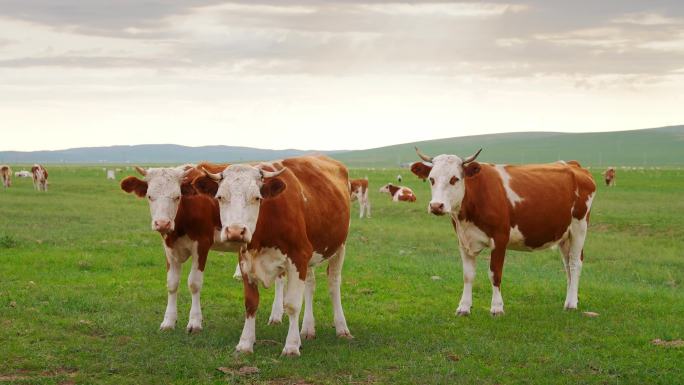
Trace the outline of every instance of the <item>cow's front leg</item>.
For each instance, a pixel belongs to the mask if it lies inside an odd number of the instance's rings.
[[[304,296],[304,316],[300,336],[305,339],[315,339],[315,322],[313,312],[313,300],[316,284],[314,268],[309,267],[307,272]]]
[[[203,284],[203,271],[205,266],[208,248],[204,251],[200,245],[197,252],[193,253],[193,256],[191,268],[188,278],[188,287],[191,294],[192,301],[189,319],[186,329],[188,333],[197,332],[202,331],[202,319],[203,321],[200,298],[200,295]]]
[[[270,316],[269,319],[268,324],[271,325],[281,324],[284,311],[283,306],[284,278],[280,276],[275,279],[275,293]]]
[[[160,330],[169,330],[175,328],[177,317],[177,292],[180,278],[181,264],[173,258],[170,251],[167,251],[167,290],[168,294],[167,305],[163,321],[160,326]]]
[[[239,343],[236,347],[236,351],[242,353],[253,353],[253,346],[256,340],[256,326],[255,317],[259,302],[259,293],[256,283],[250,283],[247,275],[243,273],[242,277],[244,290],[245,314],[245,321]]]
[[[466,316],[470,315],[472,304],[472,288],[476,272],[476,254],[470,253],[462,247],[460,247],[460,253],[462,260],[464,285],[461,299],[458,307],[456,311],[456,316]]]
[[[489,274],[492,286],[492,296],[490,312],[494,316],[504,315],[504,306],[500,288],[506,248],[504,247],[498,247],[491,251],[490,268]],[[506,246],[507,242],[495,242]]]
[[[366,197],[364,201],[364,203],[366,210],[366,218],[371,218],[371,205],[370,201],[368,197]]]
[[[289,321],[289,327],[285,345],[282,354],[288,356],[300,356],[299,348],[301,344],[301,340],[299,330],[299,319],[305,286],[305,280],[301,278],[306,277],[306,271],[307,267],[306,262],[301,263],[299,267],[295,266],[289,258],[286,263],[287,284],[284,296],[284,307],[285,311],[288,315]],[[300,274],[300,270],[304,270]]]

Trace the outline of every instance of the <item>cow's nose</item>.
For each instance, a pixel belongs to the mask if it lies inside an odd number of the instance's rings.
[[[237,225],[231,225],[223,229],[226,241],[237,242],[246,242],[246,234],[247,230],[245,226]]]
[[[154,223],[155,230],[161,232],[167,232],[171,230],[171,221],[167,220],[155,220]]]
[[[429,206],[430,211],[432,214],[439,215],[443,215],[444,213],[444,203],[435,202],[431,202]]]

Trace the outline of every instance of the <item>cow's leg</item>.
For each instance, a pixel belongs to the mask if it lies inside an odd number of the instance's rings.
[[[476,259],[477,253],[470,253],[460,246],[460,254],[462,259],[463,271],[463,277],[464,285],[461,299],[458,307],[456,313],[457,316],[466,316],[470,314],[472,305],[472,287],[476,273]]]
[[[586,238],[587,226],[587,219],[579,220],[573,219],[571,225],[569,243],[570,241],[569,252],[569,260],[568,264],[569,276],[569,282],[564,307],[566,310],[577,309],[578,301],[578,295],[579,281],[583,262],[582,259],[582,251],[584,246],[584,242]]]
[[[358,198],[360,212],[359,213],[359,218],[363,218],[365,210],[363,199],[364,198],[360,198],[359,200]]]
[[[175,328],[177,317],[177,292],[180,280],[181,264],[174,258],[170,249],[166,249],[167,261],[167,286],[168,296],[167,305],[163,321],[160,326],[160,330],[167,330]]]
[[[256,340],[256,326],[255,317],[259,302],[259,293],[256,283],[250,283],[246,274],[243,274],[242,277],[244,290],[245,314],[245,321],[239,343],[236,347],[236,351],[242,353],[253,353],[253,346]]]
[[[559,243],[559,250],[563,261],[564,267],[566,274],[566,294],[570,287],[570,276],[571,278],[569,266],[570,250],[570,245],[571,243],[569,239],[565,239]]]
[[[186,329],[189,333],[201,331],[202,329],[202,320],[203,320],[201,308],[200,295],[203,284],[203,271],[205,267],[209,246],[206,242],[199,242],[195,250],[193,250],[193,256],[190,273],[188,277],[188,287],[191,293],[192,303],[188,323]]]
[[[308,267],[304,295],[304,315],[300,334],[303,339],[315,339],[315,322],[313,312],[313,301],[316,285],[315,273],[313,267]]]
[[[366,192],[366,195],[364,200],[366,209],[366,216],[367,218],[371,218],[371,205],[370,201],[368,197],[368,192]]]
[[[491,253],[489,277],[492,284],[492,296],[490,312],[494,316],[504,315],[504,306],[500,288],[501,284],[502,275],[505,256],[505,246],[494,248]],[[505,242],[495,242],[498,244],[506,245],[507,241]]]
[[[346,250],[346,246],[344,243],[337,252],[329,259],[327,271],[328,284],[328,288],[333,308],[334,322],[337,336],[339,337],[351,339],[353,337],[348,329],[341,302],[341,290],[340,290],[342,278],[341,274],[345,257]]]
[[[306,263],[302,263],[298,266],[294,265],[289,258],[286,262],[287,283],[284,295],[284,307],[285,311],[288,315],[289,321],[289,327],[285,345],[282,354],[288,356],[300,356],[299,348],[301,344],[301,340],[299,328],[299,318],[301,310],[303,296],[305,289],[305,276],[307,267]],[[304,270],[302,275],[300,270]]]
[[[284,277],[277,277],[275,281],[275,291],[274,300],[272,306],[271,312],[268,323],[270,325],[281,324],[284,311],[283,306],[283,299],[284,287],[285,283],[284,281]]]
[[[237,280],[241,280],[242,278],[242,273],[241,271],[239,261],[236,265],[236,267],[234,273],[233,278]]]

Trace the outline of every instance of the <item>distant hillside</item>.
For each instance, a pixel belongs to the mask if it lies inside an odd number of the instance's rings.
[[[0,163],[123,163],[180,163],[206,161],[215,162],[229,162],[259,160],[270,160],[301,155],[314,151],[309,151],[292,149],[282,150],[270,150],[245,147],[216,146],[191,147],[169,144],[151,144],[147,145],[76,148],[63,150],[26,152],[10,151],[0,152]]]
[[[536,132],[508,133],[449,138],[396,145],[366,150],[345,152],[333,156],[351,167],[397,167],[403,163],[413,162],[418,159],[413,146],[418,146],[425,154],[436,155],[447,153],[468,156],[483,147],[480,160],[497,163],[536,163],[575,159],[588,166],[624,165],[635,166],[684,166],[684,126],[667,127],[639,130],[599,133],[570,133]]]

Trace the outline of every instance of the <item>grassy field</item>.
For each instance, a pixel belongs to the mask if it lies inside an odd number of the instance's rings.
[[[461,264],[455,236],[448,219],[426,214],[429,187],[404,171],[404,184],[414,188],[419,200],[414,204],[394,204],[376,191],[382,184],[393,180],[399,170],[352,170],[352,177],[368,176],[372,187],[373,218],[359,220],[357,203],[353,207],[342,294],[347,321],[355,340],[336,339],[323,267],[319,268],[316,303],[317,339],[303,342],[302,358],[279,357],[288,325],[266,326],[273,290],[262,290],[261,308],[257,317],[257,342],[254,355],[236,356],[233,352],[243,325],[242,285],[231,278],[236,258],[233,254],[210,252],[202,295],[205,330],[195,336],[184,333],[191,299],[186,287],[187,265],[181,282],[177,330],[158,332],[166,304],[165,263],[159,236],[150,230],[147,203],[121,192],[116,181],[106,181],[101,168],[49,167],[51,184],[48,194],[34,192],[30,180],[16,180],[13,188],[0,192],[0,383],[41,384],[421,384],[684,384],[684,348],[653,345],[652,339],[684,339],[684,170],[619,171],[616,188],[600,187],[594,205],[580,288],[580,311],[564,312],[565,278],[559,252],[508,253],[502,286],[506,315],[495,319],[488,314],[491,292],[487,275],[488,255],[479,257],[472,316],[464,318],[454,316],[462,288]],[[258,367],[258,374],[243,376],[236,373],[243,366]],[[583,315],[584,310],[600,313],[595,319]]]

